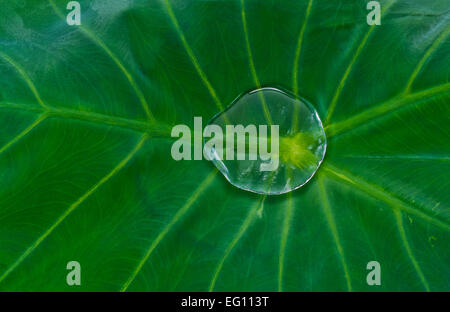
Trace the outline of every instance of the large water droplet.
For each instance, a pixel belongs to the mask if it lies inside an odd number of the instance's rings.
[[[251,139],[250,131],[246,134],[244,155],[236,146],[239,136],[234,136],[234,148],[231,152],[227,151],[226,142],[223,143],[224,150],[219,152],[217,146],[205,144],[205,151],[209,158],[227,179],[231,183],[239,188],[253,192],[265,194],[282,194],[301,187],[310,180],[320,165],[324,157],[326,149],[326,139],[324,129],[316,111],[313,106],[303,99],[276,88],[262,88],[251,91],[240,96],[224,111],[215,116],[208,124],[217,126],[221,128],[224,140],[228,140],[229,126],[252,126],[258,130],[262,130],[260,126],[267,127],[266,145],[272,156],[270,159],[260,157],[261,148],[260,144],[264,139],[261,135],[261,131],[257,132],[258,146],[258,151],[251,151],[250,145]],[[277,124],[279,128],[278,152],[270,149],[275,138],[271,130]],[[279,165],[271,168],[275,170],[266,170],[270,161],[273,165],[277,156]],[[228,158],[233,153],[233,159]]]

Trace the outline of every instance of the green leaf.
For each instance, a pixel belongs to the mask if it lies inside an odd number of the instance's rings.
[[[449,81],[450,23],[449,1],[381,0],[381,25],[367,26],[366,1],[326,0],[290,1],[93,1],[81,1],[82,26],[66,25],[67,1],[2,1],[0,8],[0,290],[7,291],[278,291],[450,291],[450,213],[449,182],[450,164]],[[243,92],[262,86],[280,86],[310,100],[325,123],[328,144],[326,158],[314,177],[303,188],[281,196],[256,195],[231,186],[208,161],[176,161],[171,158],[170,128],[177,124],[192,125],[194,115],[208,120]],[[66,263],[77,260],[81,266],[81,286],[66,285]],[[366,263],[375,260],[381,264],[381,286],[368,286]]]

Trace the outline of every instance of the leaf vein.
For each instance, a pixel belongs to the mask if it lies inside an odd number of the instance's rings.
[[[47,105],[43,102],[37,89],[30,77],[23,68],[23,67],[14,61],[11,57],[4,53],[0,51],[0,57],[1,57],[5,60],[19,73],[22,78],[26,83],[32,92],[40,106],[47,109]]]
[[[341,93],[345,85],[347,79],[354,66],[367,42],[371,34],[374,30],[377,25],[373,24],[369,29],[362,39],[355,52],[341,79],[332,99],[331,104],[330,104],[324,124],[328,124],[333,114],[335,109]],[[386,5],[385,5],[381,12],[382,17],[386,11],[396,2],[396,0],[392,0]]]
[[[442,33],[434,42],[426,52],[421,59],[408,80],[408,81],[405,88],[403,93],[406,94],[410,92],[412,84],[413,84],[418,75],[421,71],[426,62],[432,54],[439,46],[450,33],[450,27],[448,27],[447,30]]]
[[[39,107],[35,107],[31,105],[27,105],[8,102],[0,102],[0,108],[5,108],[14,109],[38,113],[45,113],[49,117],[55,117],[80,120],[99,124],[128,129],[135,130],[135,131],[147,133],[153,137],[170,137],[170,127],[169,125],[157,122],[147,122],[109,115],[88,111],[79,111],[67,108],[58,108],[47,106],[47,109],[43,109]]]
[[[396,209],[395,208],[394,213],[396,220],[397,225],[401,239],[402,242],[409,258],[413,265],[413,266],[426,290],[428,293],[430,290],[429,285],[421,269],[419,264],[414,256],[414,255],[409,244],[406,234],[403,223],[402,214],[400,210]]]
[[[331,175],[331,176],[339,181],[343,181],[355,187],[361,191],[375,198],[383,201],[391,207],[396,207],[430,222],[435,225],[449,231],[450,227],[447,221],[441,220],[435,216],[430,215],[413,206],[413,205],[392,192],[388,192],[381,187],[373,183],[370,183],[347,172],[344,172],[329,164],[324,164],[324,170]]]
[[[282,229],[280,245],[279,261],[278,280],[278,290],[280,293],[283,289],[283,276],[284,270],[285,254],[290,227],[293,214],[293,200],[291,191],[288,195],[288,205],[287,205]]]
[[[309,0],[306,11],[303,24],[302,25],[299,33],[295,55],[293,70],[293,86],[292,86],[294,94],[298,96],[298,73],[299,61],[301,53],[304,35],[305,31],[308,21],[312,6],[313,0]]]
[[[320,177],[318,177],[318,183],[320,194],[320,198],[322,202],[322,210],[326,218],[328,226],[330,230],[338,252],[341,263],[343,267],[344,273],[348,291],[352,291],[351,279],[349,273],[347,264],[345,259],[344,252],[339,236],[336,223],[331,207],[329,203],[324,184]]]
[[[186,39],[184,34],[179,24],[169,0],[165,0],[165,4],[169,14],[169,16],[184,47],[190,59],[202,81],[208,90],[216,105],[221,112],[224,108],[223,105],[217,95],[215,90],[209,81],[206,75],[202,69],[198,61]]]
[[[250,44],[249,35],[248,33],[246,17],[244,0],[241,0],[241,16],[243,28],[244,35],[246,44],[246,48],[249,62],[250,69],[252,76],[257,88],[261,88],[261,84],[257,75]],[[264,95],[260,91],[260,97],[265,117],[270,126],[273,124],[272,120]]]
[[[211,292],[213,291],[218,278],[221,271],[226,260],[245,233],[254,219],[258,210],[263,206],[266,195],[263,195],[259,201],[251,208],[246,218],[238,231],[235,235],[233,239],[227,247],[222,257],[219,261],[217,265],[213,275],[210,283],[209,290]]]
[[[124,284],[120,290],[121,292],[125,292],[129,287],[143,267],[144,265],[155,249],[164,238],[170,231],[173,227],[188,211],[199,197],[207,188],[211,183],[218,172],[215,168],[203,181],[194,192],[187,200],[183,206],[179,209],[171,220],[163,229],[153,241],[148,249],[129,278]]]
[[[137,97],[141,104],[149,120],[153,122],[155,119],[151,111],[143,93],[136,82],[131,74],[118,58],[100,38],[94,33],[84,26],[80,24],[80,28],[86,36],[92,40],[96,44],[105,51],[107,55],[111,58],[116,65],[122,72],[135,92]],[[49,0],[49,2],[55,12],[60,18],[65,19],[64,15],[60,11],[55,4],[53,0]]]
[[[397,96],[387,101],[379,103],[374,107],[364,111],[340,122],[334,123],[325,127],[326,135],[330,138],[344,132],[351,131],[364,124],[369,121],[372,121],[396,110],[404,107],[410,104],[421,102],[425,103],[433,98],[443,96],[450,94],[450,83],[446,83],[441,85],[410,94]]]
[[[19,141],[29,133],[36,127],[45,119],[47,118],[47,114],[42,114],[32,123],[20,133],[0,148],[0,155],[13,145],[17,143]]]
[[[93,193],[124,167],[142,147],[145,142],[148,136],[144,134],[138,142],[136,146],[129,152],[125,158],[121,160],[119,164],[112,169],[112,170],[80,197],[61,215],[58,218],[35,242],[0,276],[0,283],[13,271],[53,232],[69,215]]]

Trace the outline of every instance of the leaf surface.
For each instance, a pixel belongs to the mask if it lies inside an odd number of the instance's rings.
[[[3,1],[0,5],[0,271],[0,290],[9,291],[278,291],[448,291],[450,283],[450,212],[449,183],[450,163],[449,82],[450,24],[449,5],[447,1],[383,0],[381,26],[367,26],[365,2],[317,0],[299,1],[81,1],[82,26],[66,25],[66,1],[27,1]],[[274,84],[301,95],[313,103],[326,127],[328,146],[324,163],[310,182],[294,192],[280,196],[257,195],[234,188],[206,161],[174,161],[170,155],[170,128],[177,124],[192,125],[194,116],[202,116],[206,122],[244,91]],[[73,287],[66,285],[66,263],[75,260],[82,265],[82,286]],[[367,263],[374,259],[381,264],[382,286],[367,286]]]

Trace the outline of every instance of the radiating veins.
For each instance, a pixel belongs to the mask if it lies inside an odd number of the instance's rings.
[[[32,92],[40,106],[44,108],[47,108],[47,106],[43,101],[40,96],[37,90],[37,89],[29,76],[22,67],[9,56],[3,52],[0,51],[0,57],[7,61],[13,68],[15,68],[20,75],[26,83]]]
[[[407,94],[403,93],[398,96],[377,104],[373,107],[346,119],[342,121],[330,124],[324,128],[328,138],[332,137],[345,132],[352,131],[360,126],[365,124],[368,122],[384,116],[387,114],[407,106],[407,105],[419,103],[426,103],[427,101],[436,97],[447,96],[450,94],[450,83],[447,83],[417,92]]]
[[[218,278],[225,262],[232,252],[242,237],[243,237],[247,230],[254,220],[258,213],[262,208],[267,195],[261,195],[260,200],[253,205],[250,210],[238,231],[232,240],[227,247],[222,257],[218,262],[209,285],[208,291],[212,292],[214,289]]]
[[[174,216],[170,221],[162,230],[158,235],[155,240],[151,243],[149,247],[135,269],[119,291],[125,292],[129,287],[153,252],[159,244],[165,237],[179,220],[187,213],[196,201],[206,190],[213,181],[218,171],[219,170],[214,169],[200,184],[198,187],[187,200],[183,206],[178,210]]]
[[[36,127],[45,119],[47,118],[47,117],[46,113],[42,114],[32,123],[20,133],[13,138],[0,148],[0,155],[12,146],[19,141],[29,133]]]
[[[148,118],[152,122],[156,121],[151,111],[143,93],[131,74],[116,55],[112,52],[106,44],[94,33],[83,25],[78,26],[82,32],[96,44],[104,50],[107,55],[111,58],[116,65],[122,72],[128,81],[135,92],[137,97],[141,104]],[[65,17],[61,11],[57,7],[53,0],[48,0],[50,4],[55,12],[60,18],[65,19]]]
[[[67,217],[98,189],[104,184],[108,181],[124,167],[143,146],[148,137],[145,133],[141,137],[135,147],[107,174],[95,184],[64,211],[58,218],[32,245],[28,247],[20,257],[0,276],[0,283],[13,271],[46,239]]]
[[[153,119],[148,123],[128,119],[119,117],[110,116],[92,112],[85,112],[64,108],[57,108],[47,105],[42,99],[35,85],[30,77],[26,72],[24,68],[4,52],[0,51],[0,58],[4,59],[9,64],[18,72],[20,76],[25,82],[32,92],[36,99],[40,107],[36,107],[29,105],[25,105],[10,103],[0,103],[0,107],[4,107],[25,110],[32,112],[36,112],[41,114],[35,122],[25,129],[17,136],[0,149],[2,152],[17,142],[48,117],[58,116],[58,117],[78,119],[98,123],[133,129],[143,132],[152,132],[155,136],[168,137],[170,133],[170,130],[168,126],[160,123]]]
[[[371,34],[375,29],[378,25],[373,24],[369,29],[362,39],[355,52],[341,79],[335,92],[328,109],[327,116],[324,122],[325,125],[328,125],[332,117],[338,101],[347,79],[355,64],[357,60],[361,54]],[[396,2],[396,0],[392,0],[383,5],[381,12],[381,16],[384,16],[385,12]]]
[[[367,182],[367,181],[350,173],[339,169],[328,163],[324,163],[322,170],[325,171],[326,176],[345,183],[346,183],[359,190],[369,195],[374,198],[381,200],[388,204],[389,207],[400,209],[410,214],[421,218],[445,230],[449,230],[450,226],[447,221],[442,220],[437,217],[424,212],[414,205],[406,201],[390,191],[389,192],[376,184]],[[426,210],[431,211],[432,206]]]
[[[156,136],[169,137],[170,133],[170,127],[155,120],[152,122],[144,122],[92,112],[84,111],[78,111],[67,108],[58,108],[47,105],[42,99],[34,83],[23,67],[14,60],[8,55],[0,51],[0,58],[4,59],[9,64],[18,72],[20,76],[25,82],[32,92],[40,106],[38,106],[17,104],[8,102],[0,102],[0,107],[16,109],[39,113],[43,119],[38,122],[32,124],[33,127],[37,126],[44,118],[55,116],[65,118],[79,119],[97,123],[132,129],[137,131],[153,133]],[[29,127],[23,131],[24,135],[19,135],[19,139],[32,130]],[[19,141],[15,138],[11,140],[14,143]]]
[[[278,291],[283,291],[283,279],[285,259],[285,252],[287,244],[293,211],[294,211],[292,194],[291,191],[288,195],[288,203],[286,208],[285,215],[283,223],[281,236],[279,257],[278,280]],[[293,68],[292,89],[295,95],[298,95],[298,70],[302,47],[305,30],[307,25],[311,10],[313,0],[309,0],[306,10],[304,20],[300,29],[296,48]],[[292,127],[294,133],[296,132],[298,125],[298,107],[296,104],[295,109],[293,116]]]
[[[450,91],[450,83],[447,83],[424,90],[413,93],[411,93],[411,88],[418,75],[422,70],[424,66],[430,57],[446,39],[450,33],[450,28],[447,28],[431,45],[427,50],[413,71],[407,82],[403,91],[399,93],[399,95],[379,104],[375,105],[375,107],[358,114],[338,123],[328,125],[328,121],[325,129],[329,128],[328,132],[331,136],[350,128],[361,124],[368,120],[381,116],[406,104],[410,103],[414,100],[419,100],[423,97],[432,96],[436,94],[444,93]],[[329,113],[327,117],[327,120],[331,118]],[[335,103],[334,104],[331,113],[334,109]]]
[[[18,72],[20,76],[25,82],[32,92],[41,108],[44,110],[48,109],[48,106],[42,100],[38,91],[33,82],[29,76],[23,68],[8,55],[0,51],[0,57],[2,58],[9,64]],[[2,153],[19,141],[29,133],[43,121],[48,115],[43,111],[40,116],[38,116],[36,120],[32,123],[20,133],[0,148],[0,154]]]
[[[450,33],[450,27],[447,27],[447,28],[433,43],[430,47],[425,53],[412,73],[409,79],[403,92],[403,94],[409,94],[411,90],[412,85],[425,64],[434,51],[444,42],[446,38]]]

